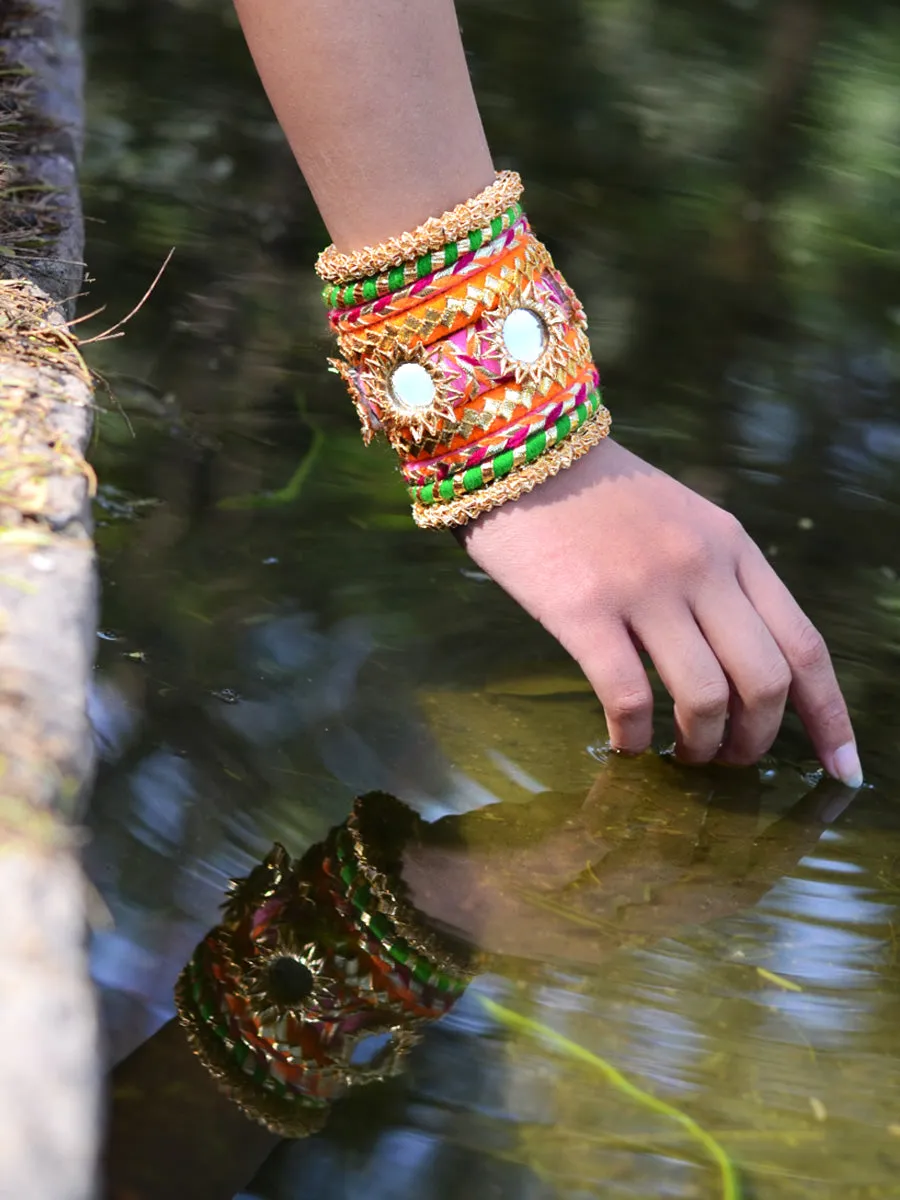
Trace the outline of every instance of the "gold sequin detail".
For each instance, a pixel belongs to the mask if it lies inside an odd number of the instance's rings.
[[[392,444],[398,439],[403,446],[410,440],[420,442],[427,434],[436,435],[446,422],[455,420],[455,404],[462,404],[465,398],[464,392],[457,387],[441,358],[432,348],[420,345],[410,350],[397,346],[394,358],[389,360],[372,356],[359,368],[359,382],[353,381],[351,373],[345,376],[358,411],[366,408],[365,396],[369,397],[375,407],[382,427]],[[428,372],[435,389],[434,397],[428,406],[420,409],[405,406],[396,399],[392,387],[393,371],[406,364],[417,364]]]
[[[225,1045],[195,1011],[191,996],[191,986],[188,971],[186,967],[178,981],[175,992],[176,1010],[191,1049],[215,1081],[220,1091],[240,1108],[247,1117],[282,1137],[293,1138],[308,1136],[322,1129],[330,1110],[325,1106],[312,1106],[290,1093],[284,1098],[266,1090],[243,1073],[231,1057]]]

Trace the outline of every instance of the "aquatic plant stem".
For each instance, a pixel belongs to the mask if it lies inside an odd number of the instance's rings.
[[[610,1063],[579,1044],[542,1023],[518,1013],[484,996],[479,996],[481,1002],[489,1014],[506,1027],[524,1033],[553,1047],[566,1056],[584,1063],[603,1076],[609,1084],[643,1107],[675,1121],[681,1125],[691,1137],[701,1144],[719,1169],[722,1185],[722,1200],[740,1200],[740,1185],[733,1163],[718,1141],[689,1115],[635,1085]]]
[[[312,439],[309,448],[285,485],[281,488],[270,492],[248,493],[227,497],[217,503],[220,509],[231,510],[278,507],[296,503],[299,499],[307,481],[320,457],[325,445],[325,433],[317,426],[311,426]]]

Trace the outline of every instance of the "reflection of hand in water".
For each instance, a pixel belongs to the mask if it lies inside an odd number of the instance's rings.
[[[179,1005],[196,1054],[225,1094],[276,1133],[300,1136],[322,1127],[332,1101],[356,1085],[396,1074],[423,1027],[450,1009],[479,965],[522,976],[548,960],[571,964],[594,963],[619,946],[656,937],[688,923],[711,920],[753,903],[810,849],[821,832],[825,789],[798,787],[767,826],[760,821],[765,793],[755,772],[710,771],[703,795],[686,795],[670,784],[672,767],[650,760],[614,760],[586,797],[547,794],[523,806],[499,805],[427,825],[399,801],[376,793],[357,802],[350,819],[294,863],[279,847],[228,896],[222,921],[201,943],[179,982]],[[190,1181],[191,1196],[231,1196],[273,1143],[264,1134],[234,1119],[185,1049],[182,1034],[169,1025],[117,1070],[109,1161],[111,1196],[189,1194],[174,1185],[170,1169],[155,1187],[156,1154],[165,1137],[168,1157]]]
[[[760,785],[758,772],[711,769],[699,776],[678,770],[667,763],[648,758],[612,759],[587,796],[543,795],[523,807],[503,804],[426,826],[426,839],[405,854],[404,879],[418,908],[446,926],[461,929],[485,951],[540,961],[594,963],[617,948],[668,934],[681,925],[711,921],[753,904],[809,851],[823,831],[829,798],[845,790],[828,782],[813,790],[798,777],[792,792],[779,792],[777,808],[765,815],[773,790]],[[683,792],[683,782],[702,791]]]

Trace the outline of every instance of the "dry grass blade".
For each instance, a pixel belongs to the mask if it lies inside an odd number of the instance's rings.
[[[175,251],[174,247],[169,251],[151,283],[140,300],[129,313],[105,332],[79,341],[82,346],[122,336],[121,327],[131,320],[143,306],[156,287],[169,264]]]

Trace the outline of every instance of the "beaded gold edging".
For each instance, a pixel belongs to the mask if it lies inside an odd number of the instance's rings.
[[[592,421],[584,425],[567,439],[548,450],[539,458],[500,480],[490,484],[469,495],[448,502],[426,506],[417,503],[412,506],[413,519],[420,528],[448,528],[463,525],[476,517],[529,492],[547,479],[570,467],[574,462],[606,437],[610,431],[611,415],[602,404]]]
[[[205,1024],[195,1011],[190,995],[189,969],[185,968],[180,975],[175,990],[176,1010],[191,1050],[214,1080],[218,1089],[250,1119],[281,1137],[296,1138],[308,1136],[319,1131],[324,1125],[330,1110],[328,1104],[308,1105],[299,1097],[289,1099],[266,1093],[259,1084],[248,1078],[240,1078],[240,1071],[230,1059],[223,1043]]]
[[[349,283],[404,264],[409,260],[441,249],[447,244],[461,239],[474,229],[487,225],[519,199],[524,189],[520,175],[513,171],[497,172],[495,181],[480,193],[438,217],[432,217],[414,230],[389,239],[375,246],[367,246],[349,253],[340,253],[333,244],[320,253],[315,268],[320,278],[329,283]]]
[[[345,825],[353,844],[357,867],[367,882],[379,911],[390,920],[397,932],[417,954],[425,958],[439,970],[461,981],[470,982],[475,973],[462,959],[462,944],[441,935],[437,930],[429,931],[425,929],[414,908],[400,897],[388,877],[384,864],[377,861],[378,850],[366,846],[360,822],[362,805],[372,794],[358,798]]]

